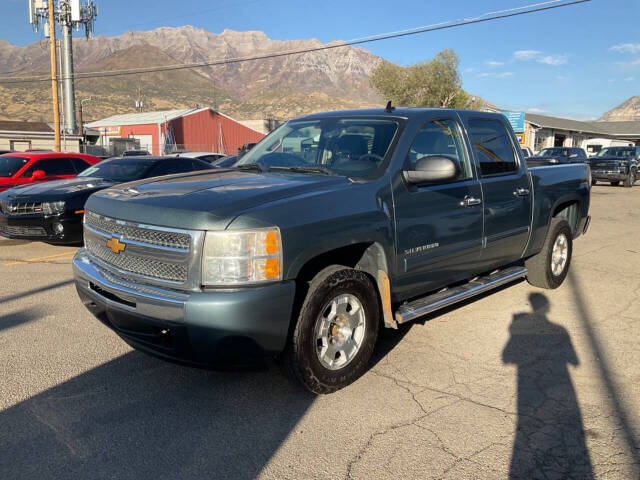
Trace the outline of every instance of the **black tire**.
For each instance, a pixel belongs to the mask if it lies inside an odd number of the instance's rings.
[[[636,180],[636,170],[631,169],[629,176],[624,180],[623,185],[626,188],[632,188]]]
[[[591,183],[592,186],[597,184],[597,180],[593,179],[592,178]]]
[[[569,223],[564,219],[553,218],[546,236],[545,241],[541,250],[538,254],[526,260],[525,265],[528,270],[526,278],[531,285],[547,289],[553,289],[557,288],[562,284],[566,277],[570,266],[572,255],[572,232]],[[553,248],[557,238],[562,235],[566,237],[567,256],[565,265],[561,272],[557,275],[552,272],[552,260]]]
[[[294,331],[282,358],[285,368],[311,391],[317,394],[325,394],[334,392],[350,384],[360,377],[366,370],[375,345],[380,324],[381,308],[375,284],[364,272],[341,266],[332,266],[326,268],[316,275],[310,283],[306,296],[299,313]],[[319,339],[315,338],[316,326],[331,300],[342,294],[350,294],[357,298],[364,310],[364,333],[360,346],[355,355],[344,367],[333,370],[324,366],[321,362],[317,352]]]
[[[618,186],[620,182],[618,181],[610,181],[610,185],[613,186]]]

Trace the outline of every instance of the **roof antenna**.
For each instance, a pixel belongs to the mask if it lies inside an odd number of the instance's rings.
[[[392,102],[393,101],[389,100],[386,105],[385,110],[388,113],[390,113],[394,111],[395,109],[396,108],[392,106]]]

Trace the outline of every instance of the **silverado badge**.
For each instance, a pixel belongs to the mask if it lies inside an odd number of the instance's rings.
[[[118,254],[124,251],[126,247],[126,244],[119,241],[117,237],[113,237],[107,241],[106,245],[113,253]]]

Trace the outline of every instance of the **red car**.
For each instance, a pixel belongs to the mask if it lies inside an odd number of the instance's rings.
[[[0,156],[0,192],[12,187],[30,183],[72,178],[85,169],[101,161],[101,159],[92,155],[76,153],[45,152],[13,152]]]

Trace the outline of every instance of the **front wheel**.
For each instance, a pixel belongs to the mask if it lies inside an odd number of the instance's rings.
[[[572,256],[572,231],[568,221],[553,217],[542,248],[539,253],[525,261],[525,265],[528,270],[526,277],[527,281],[532,285],[547,289],[554,289],[559,287],[563,282],[567,276]]]
[[[610,185],[613,186],[617,186],[619,185],[619,181],[610,181]]]
[[[366,274],[360,271],[334,265],[323,270],[310,282],[307,294],[300,311],[292,338],[284,354],[284,361],[289,370],[311,391],[318,394],[331,393],[353,382],[365,372],[376,342],[380,323],[380,306],[374,283]]]
[[[636,172],[635,170],[631,170],[628,177],[624,181],[623,186],[627,188],[631,188],[634,184],[636,180]]]

